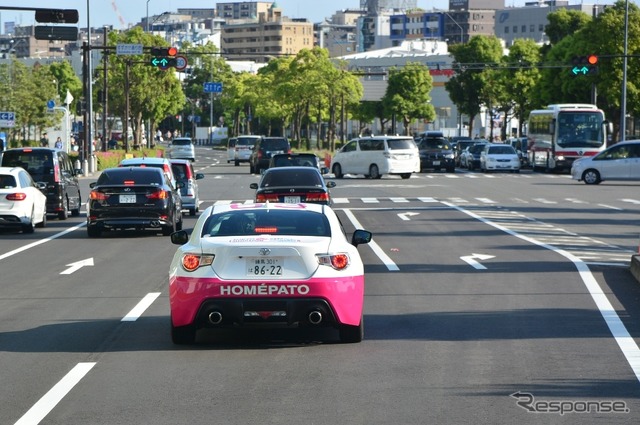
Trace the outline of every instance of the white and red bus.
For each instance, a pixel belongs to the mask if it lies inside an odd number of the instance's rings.
[[[557,171],[570,171],[573,161],[584,156],[593,156],[606,148],[608,136],[612,131],[612,124],[606,121],[604,112],[595,105],[589,104],[549,104],[546,109],[534,110],[530,113],[528,123],[528,140],[527,145],[529,162],[535,171],[542,169],[548,172]]]

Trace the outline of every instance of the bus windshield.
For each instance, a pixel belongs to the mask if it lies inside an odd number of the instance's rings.
[[[603,117],[601,113],[583,111],[579,112],[569,111],[562,111],[558,114],[557,125],[557,145],[564,148],[578,147],[593,148],[601,147],[605,142],[603,134]]]

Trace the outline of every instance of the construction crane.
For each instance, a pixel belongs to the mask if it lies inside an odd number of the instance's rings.
[[[111,1],[112,7],[120,23],[122,28],[126,28],[126,23],[124,19],[120,13],[115,0],[113,0]]]

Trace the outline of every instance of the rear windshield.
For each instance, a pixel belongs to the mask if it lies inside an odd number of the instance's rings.
[[[267,172],[264,176],[260,183],[261,187],[264,187],[299,186],[323,187],[323,180],[319,173],[311,168],[310,172],[303,170],[279,172]]]
[[[176,164],[172,164],[172,169],[175,179],[179,181],[186,180],[189,178],[189,169],[187,164],[180,164],[174,163]]]
[[[175,139],[172,141],[172,145],[186,146],[191,145],[191,140],[189,139]]]
[[[246,146],[251,146],[255,145],[257,138],[248,138],[240,137],[242,138],[238,138],[236,143],[237,145]]]
[[[54,182],[54,177],[53,156],[52,152],[45,150],[21,150],[13,151],[9,150],[4,152],[2,156],[2,166],[15,167],[21,167],[27,171],[32,177],[34,181],[47,182]]]
[[[274,167],[293,166],[301,166],[318,167],[318,159],[313,155],[284,156],[277,155],[279,156],[274,157]]]
[[[509,145],[506,145],[502,146],[495,146],[489,147],[489,149],[488,153],[493,154],[516,154],[516,153],[513,147]]]
[[[329,223],[325,215],[314,211],[264,209],[247,211],[242,209],[211,215],[204,224],[201,236],[257,236],[265,234],[295,236],[318,236],[327,237],[331,235]]]
[[[274,140],[265,140],[262,145],[265,149],[270,150],[287,150],[289,149],[288,142],[284,139],[276,139]]]
[[[388,139],[387,142],[389,150],[401,150],[412,149],[416,147],[415,141],[411,138],[407,138],[405,139]]]
[[[442,138],[427,138],[423,139],[420,146],[427,149],[437,149],[450,150],[451,148],[449,143],[446,139]]]
[[[470,147],[468,148],[469,152],[474,153],[479,153],[484,149],[485,145],[486,144],[477,144]]]
[[[153,169],[135,168],[121,168],[104,170],[100,175],[96,183],[98,186],[103,185],[123,185],[127,184],[146,185],[152,185],[159,186],[163,184],[163,174]]]

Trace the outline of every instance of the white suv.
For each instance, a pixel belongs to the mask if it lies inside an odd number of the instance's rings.
[[[372,136],[353,139],[344,146],[333,156],[330,169],[334,174],[336,178],[341,178],[346,174],[360,174],[373,179],[380,179],[384,174],[399,175],[404,179],[410,178],[411,174],[420,171],[420,161],[418,148],[411,136]]]
[[[195,148],[191,138],[182,137],[172,139],[170,148],[169,155],[171,159],[188,159],[195,162]]]

